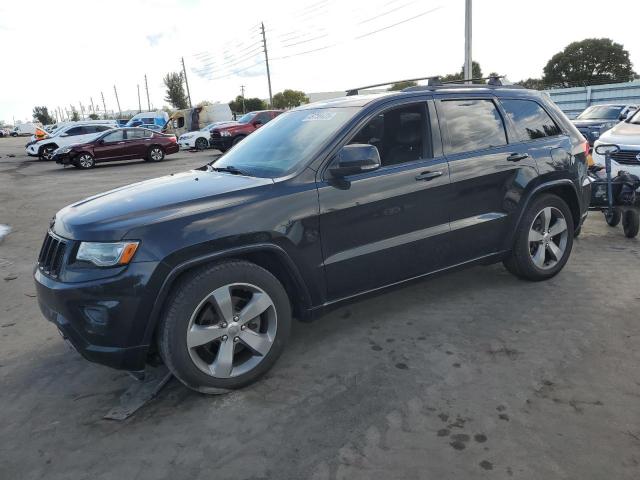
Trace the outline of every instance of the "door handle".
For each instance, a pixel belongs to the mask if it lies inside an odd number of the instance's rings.
[[[433,172],[429,171],[425,171],[416,176],[415,179],[417,181],[429,181],[435,178],[439,177],[444,173],[441,171],[435,171]]]
[[[514,162],[516,162],[524,159],[529,158],[529,154],[525,153],[512,153],[507,157],[507,161]]]

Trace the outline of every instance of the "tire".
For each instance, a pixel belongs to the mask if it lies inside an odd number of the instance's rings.
[[[627,210],[622,217],[622,223],[623,229],[625,236],[629,238],[633,238],[637,236],[640,229],[640,217],[637,212],[631,210]]]
[[[150,147],[146,157],[146,160],[153,162],[158,162],[163,160],[165,156],[164,150],[159,146],[157,145],[153,145],[155,146]]]
[[[87,153],[81,153],[74,161],[73,165],[80,169],[92,169],[95,165],[95,159],[91,154]]]
[[[12,137],[17,137],[18,135],[17,133],[13,132],[11,134]]]
[[[289,299],[283,286],[271,273],[259,266],[246,261],[232,260],[202,267],[186,274],[179,282],[169,296],[157,331],[158,347],[161,356],[170,371],[187,387],[203,393],[221,393],[243,387],[254,382],[271,368],[284,349],[291,327],[291,308]],[[257,316],[249,315],[243,319],[242,314],[247,311],[244,307],[255,300],[257,306],[252,313],[266,309]],[[250,342],[260,346],[261,353],[248,347]],[[226,310],[217,305],[231,304],[234,308]],[[212,337],[204,339],[203,333]],[[217,300],[226,298],[228,303]]]
[[[605,210],[604,214],[606,223],[611,227],[615,227],[620,223],[621,219],[622,216],[620,211],[614,209],[612,213],[610,214]]]
[[[209,145],[207,140],[206,139],[206,138],[201,137],[197,139],[196,138],[195,146],[196,150],[203,150],[207,149]]]
[[[525,212],[515,233],[513,249],[503,263],[510,272],[520,278],[532,281],[540,281],[548,279],[560,272],[568,260],[572,248],[574,236],[574,226],[571,211],[565,202],[560,198],[551,194],[543,194],[534,200]],[[545,233],[545,223],[549,233]],[[547,216],[551,217],[546,221]]]
[[[232,143],[232,146],[234,146],[241,142],[246,136],[244,135],[242,135],[235,138]]]
[[[48,144],[40,148],[39,151],[38,155],[40,160],[46,160],[48,161],[52,160],[53,154],[54,151],[58,148],[56,145],[52,144]]]

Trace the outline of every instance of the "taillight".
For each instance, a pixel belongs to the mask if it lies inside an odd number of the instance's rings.
[[[590,146],[587,140],[583,143],[583,147],[585,155],[586,156],[588,156],[590,152]]]
[[[177,143],[177,137],[174,135],[173,135],[169,137],[171,142],[173,143]]]

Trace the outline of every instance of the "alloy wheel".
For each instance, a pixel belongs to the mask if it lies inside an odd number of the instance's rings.
[[[159,148],[155,148],[151,150],[150,154],[151,158],[155,161],[157,161],[161,160],[163,155],[162,150],[159,149]]]
[[[529,250],[532,261],[536,267],[545,270],[553,268],[563,257],[566,251],[568,235],[569,235],[567,223],[561,211],[554,207],[545,207],[536,216],[530,228],[528,237],[529,245]]]
[[[90,155],[86,154],[84,154],[79,157],[78,162],[82,169],[83,168],[91,168],[93,165],[93,159]]]
[[[53,153],[55,149],[52,147],[45,147],[42,152],[42,157],[46,160],[51,160],[53,157]]]
[[[204,373],[216,378],[233,378],[248,372],[262,362],[274,343],[277,331],[277,317],[274,302],[266,292],[255,285],[243,283],[233,283],[218,288],[205,297],[195,309],[188,324],[186,341],[189,354],[194,364]]]

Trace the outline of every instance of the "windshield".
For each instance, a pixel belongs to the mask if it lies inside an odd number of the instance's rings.
[[[245,124],[250,122],[257,114],[258,113],[252,112],[244,115],[237,120],[240,124],[241,123]]]
[[[633,114],[628,120],[629,123],[637,125],[640,125],[640,108],[633,113]]]
[[[622,106],[592,106],[588,108],[577,117],[577,119],[582,120],[593,120],[597,119],[610,120],[618,120],[620,114],[624,107]]]
[[[218,160],[213,166],[217,168],[230,167],[257,177],[275,178],[289,174],[301,165],[306,164],[335,133],[360,110],[355,107],[344,108],[308,109],[288,112],[279,116],[253,133]]]

